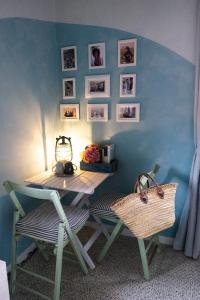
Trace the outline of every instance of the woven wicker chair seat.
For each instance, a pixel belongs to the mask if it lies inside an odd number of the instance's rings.
[[[115,192],[107,192],[99,197],[98,199],[91,204],[90,209],[90,213],[95,215],[109,217],[116,217],[115,213],[111,210],[111,205],[115,202],[119,200],[123,197],[127,195],[127,194]]]
[[[53,204],[49,203],[44,203],[27,215],[16,224],[16,228],[17,232],[23,235],[33,237],[37,239],[44,239],[51,243],[56,243],[58,238],[58,231],[60,220],[58,215]],[[84,209],[80,209],[75,207],[62,205],[70,226],[72,230],[76,230],[84,225],[89,217],[89,211]],[[64,240],[69,239],[67,234],[65,231]]]

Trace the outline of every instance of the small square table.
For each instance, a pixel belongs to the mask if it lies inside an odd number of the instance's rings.
[[[73,175],[58,176],[54,172],[50,171],[46,171],[25,180],[25,182],[36,185],[39,185],[46,188],[51,188],[64,191],[66,193],[71,191],[77,193],[76,197],[72,201],[71,205],[75,206],[82,200],[85,195],[92,195],[97,187],[110,176],[114,174],[110,173],[105,173],[93,172],[81,170],[77,170]]]

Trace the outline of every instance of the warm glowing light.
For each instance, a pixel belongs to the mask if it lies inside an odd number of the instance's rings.
[[[92,140],[92,128],[90,123],[88,123],[77,126],[77,124],[72,124],[69,122],[66,127],[67,128],[63,128],[61,132],[59,132],[59,136],[60,135],[70,136],[71,138],[72,147],[73,155],[72,161],[75,165],[79,166],[80,160],[81,160],[81,156],[80,154],[85,148],[85,147],[95,141]]]
[[[47,156],[47,168],[50,169],[52,168],[52,161],[54,164],[55,150],[55,139],[51,136],[52,137],[47,137],[46,140]]]
[[[56,153],[57,161],[65,161],[65,160],[69,161],[71,157],[71,153],[70,148],[66,148],[65,146],[61,145],[60,145],[58,149],[57,148]]]
[[[70,161],[72,160],[73,152],[72,153],[71,139],[70,137],[60,136],[57,138],[56,138],[55,155],[55,159],[57,162],[60,161]]]
[[[91,144],[91,139],[82,138],[78,137],[80,138],[74,138],[73,141],[73,149],[74,149],[73,153],[74,153],[73,157],[73,161],[75,164],[79,164],[79,163],[81,159],[81,152],[84,150],[85,146]]]

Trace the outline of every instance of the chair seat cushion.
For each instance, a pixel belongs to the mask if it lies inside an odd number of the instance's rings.
[[[111,217],[115,216],[114,212],[111,210],[111,206],[113,202],[119,201],[122,197],[126,196],[128,194],[113,192],[107,192],[99,197],[98,199],[91,204],[90,209],[90,213],[96,215],[100,216]]]
[[[30,236],[37,239],[44,240],[52,243],[56,243],[58,236],[58,231],[59,227],[60,219],[54,206],[50,201],[41,205],[30,213],[28,214],[16,224],[16,229],[17,233],[19,233],[23,235]],[[70,226],[72,230],[77,230],[83,226],[89,217],[89,211],[84,209],[80,209],[76,207],[63,205],[63,208]],[[68,240],[68,235],[65,230],[64,236],[64,240]]]

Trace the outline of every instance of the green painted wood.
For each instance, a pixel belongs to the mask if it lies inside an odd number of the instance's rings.
[[[155,244],[155,237],[153,237],[155,236],[151,237],[150,241],[149,241],[147,246],[146,249],[146,253],[147,255],[149,251],[151,247],[151,246]]]
[[[157,253],[159,253],[161,252],[161,244],[160,243],[158,234],[156,235],[155,236],[155,241],[157,245],[157,251],[156,249]]]
[[[24,217],[26,214],[17,198],[13,189],[13,187],[11,183],[12,182],[6,181],[3,184],[3,185],[5,189],[10,195],[14,205],[16,209],[19,213],[21,217]]]
[[[34,243],[35,241],[36,246],[39,250],[39,251],[45,260],[48,261],[49,259],[48,255],[45,250],[46,250],[46,249],[45,245],[41,243],[41,242],[34,239]]]
[[[136,239],[138,240],[139,249],[142,263],[144,275],[145,279],[148,280],[150,279],[150,275],[148,263],[146,252],[144,240],[140,239]]]
[[[58,241],[58,245],[56,258],[56,262],[55,279],[54,295],[53,298],[55,300],[59,300],[60,292],[61,275],[62,271],[62,263],[63,249],[64,233],[65,227],[61,222],[59,225]]]
[[[54,299],[47,296],[33,289],[23,285],[24,284],[22,284],[18,282],[17,281],[16,285],[25,290],[38,296],[46,300],[54,300]]]
[[[70,241],[70,243],[73,249],[80,264],[82,271],[86,274],[88,274],[88,270],[84,260],[81,253],[80,248],[77,242],[76,241],[76,240],[72,231],[70,231],[70,237],[69,235]]]
[[[98,257],[98,262],[101,262],[108,252],[112,244],[118,237],[123,230],[125,226],[124,225],[120,219],[116,217],[109,217],[99,216],[102,220],[106,220],[110,221],[115,224],[115,226],[109,238],[104,246],[101,251]],[[149,272],[148,262],[148,258],[147,254],[149,250],[153,243],[155,243],[155,238],[156,240],[156,244],[159,245],[159,239],[157,235],[154,235],[150,240],[146,249],[145,246],[144,240],[137,239],[138,241],[139,249],[142,262],[142,265],[145,279],[149,280],[150,277]],[[152,169],[149,173],[153,179],[155,177],[160,168],[159,164],[155,164]],[[148,178],[144,176],[141,180],[142,185],[142,189],[146,189],[148,186]]]
[[[10,286],[10,290],[11,294],[13,294],[15,290],[16,286],[16,250],[17,246],[16,233],[16,223],[18,222],[20,213],[18,211],[14,211],[13,220],[13,225],[12,238],[12,242],[11,259],[11,275]]]
[[[124,226],[122,221],[120,219],[117,224],[112,232],[112,233],[106,244],[105,244],[98,257],[97,261],[100,262],[101,262],[107,253],[113,243],[119,235],[123,229],[123,225]]]
[[[106,221],[109,221],[113,223],[118,224],[119,220],[119,218],[118,217],[114,217],[100,216],[100,218]]]
[[[33,293],[45,299],[59,300],[60,296],[60,288],[62,268],[63,253],[63,249],[69,242],[71,245],[74,253],[77,258],[82,270],[85,274],[89,273],[87,268],[78,244],[75,238],[76,234],[84,225],[83,225],[75,231],[72,231],[69,224],[60,201],[60,197],[57,191],[53,190],[38,189],[24,186],[14,183],[10,181],[6,181],[3,185],[10,196],[15,208],[14,213],[13,225],[12,242],[12,249],[11,276],[10,285],[11,293],[14,293],[16,285],[20,286],[28,291]],[[18,193],[32,198],[33,199],[39,199],[51,201],[54,205],[60,219],[58,238],[57,242],[55,243],[53,251],[56,256],[56,260],[55,281],[40,275],[16,266],[16,259],[17,241],[20,236],[19,234],[16,234],[16,223],[25,216],[25,212],[22,207],[18,198]],[[26,273],[35,277],[39,279],[44,280],[50,283],[54,283],[54,289],[53,298],[49,298],[49,297],[39,292],[25,286],[19,282],[16,281],[16,269],[22,270]],[[37,240],[34,236],[30,234],[45,259],[48,260],[48,256],[45,252],[45,247],[44,242],[49,242],[44,239]],[[64,232],[66,231],[69,237],[69,241],[64,241]]]
[[[46,277],[31,271],[21,267],[17,266],[16,269],[16,270],[20,270],[20,271],[32,276],[38,279],[40,279],[52,284],[56,283],[52,280]]]

